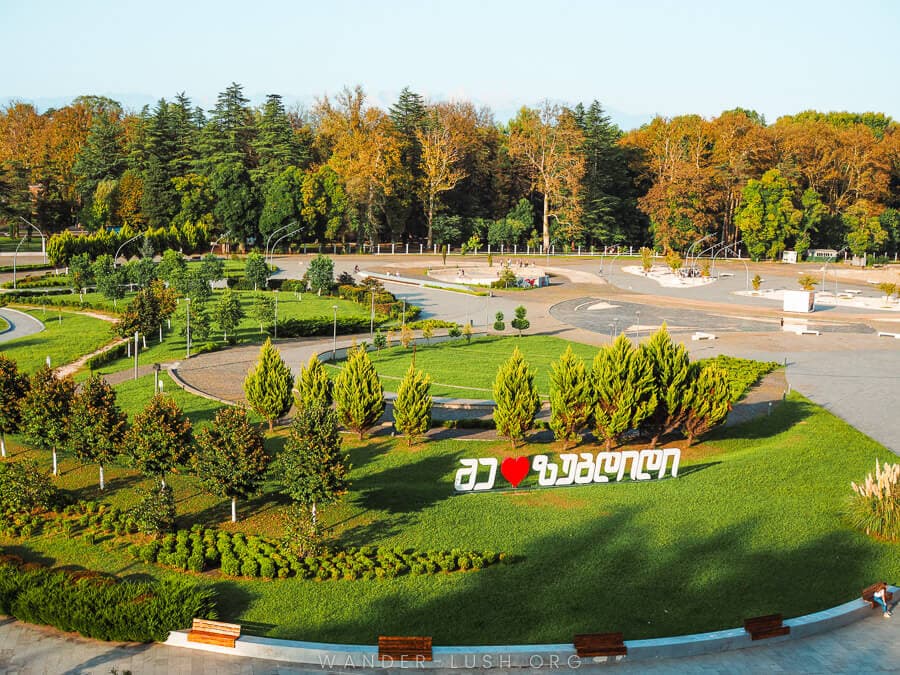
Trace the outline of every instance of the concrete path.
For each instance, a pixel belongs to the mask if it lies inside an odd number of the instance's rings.
[[[28,314],[13,309],[5,308],[0,308],[0,314],[10,325],[10,330],[0,333],[0,343],[34,334],[43,331],[45,327],[43,323]]]
[[[326,669],[241,657],[232,657],[157,644],[142,645],[93,641],[73,634],[64,634],[47,627],[26,625],[10,619],[0,619],[0,672],[28,675],[70,673],[101,674],[130,671],[136,675],[163,675],[187,673],[207,673],[211,675],[346,672],[341,666]],[[654,661],[621,662],[610,665],[583,662],[577,670],[584,672],[685,673],[711,672],[716,673],[849,673],[900,672],[900,615],[886,620],[873,610],[872,617],[833,631],[805,639],[695,657]],[[551,672],[567,669],[545,664],[544,671]],[[528,672],[518,669],[490,671],[499,673]],[[386,672],[382,669],[371,671],[359,669],[355,673]],[[428,672],[458,673],[460,669]]]

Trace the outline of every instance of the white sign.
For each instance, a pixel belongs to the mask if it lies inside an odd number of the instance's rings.
[[[454,489],[459,492],[491,490],[495,484],[498,466],[502,475],[515,489],[531,471],[536,472],[538,486],[545,487],[606,483],[612,480],[621,481],[627,472],[630,480],[640,481],[664,478],[668,470],[672,477],[677,477],[680,458],[680,449],[674,448],[632,451],[589,453],[560,453],[559,463],[551,461],[548,455],[536,455],[530,461],[528,457],[507,458],[500,464],[496,458],[460,459],[461,467],[455,474]]]

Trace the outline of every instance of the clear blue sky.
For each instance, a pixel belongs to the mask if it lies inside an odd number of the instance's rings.
[[[5,53],[0,79],[0,103],[15,98],[34,102],[42,109],[63,103],[79,94],[106,94],[132,107],[184,91],[199,105],[210,108],[218,92],[235,80],[255,102],[268,93],[281,93],[287,101],[309,102],[346,85],[361,84],[375,103],[389,104],[404,85],[432,99],[463,97],[492,107],[502,121],[523,104],[532,105],[544,98],[570,103],[597,99],[627,128],[657,113],[669,116],[689,112],[710,116],[737,106],[757,109],[773,122],[780,115],[806,109],[880,111],[900,120],[900,2],[889,0],[748,2],[683,0],[560,1],[424,0],[214,1],[0,0],[0,41]]]

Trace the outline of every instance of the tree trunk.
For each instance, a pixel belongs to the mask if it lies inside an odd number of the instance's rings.
[[[270,418],[271,419],[268,419],[269,432],[273,432],[273,428],[274,420]]]
[[[102,464],[100,464],[99,467],[99,477],[100,489],[102,492],[105,488],[104,472],[104,468]]]
[[[52,472],[54,476],[58,476],[58,468],[57,453],[55,447],[52,451],[52,458],[53,470]]]
[[[237,522],[236,509],[236,496],[233,496],[231,500],[231,522]]]
[[[428,224],[427,231],[427,248],[431,249],[433,245],[433,206],[434,200],[432,195],[429,195],[429,201],[427,217]]]
[[[549,218],[549,197],[547,193],[544,193],[543,198],[543,244],[545,252],[548,252],[550,247]]]
[[[163,488],[163,490],[166,486],[166,483],[164,477],[162,477],[160,478],[161,482],[161,488]]]
[[[7,458],[6,457],[5,432],[0,437],[0,454],[3,458]]]
[[[317,509],[316,502],[313,502],[311,506],[311,521],[315,529],[317,522]]]

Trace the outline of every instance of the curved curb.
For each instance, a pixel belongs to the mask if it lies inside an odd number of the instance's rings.
[[[348,645],[271,639],[262,637],[242,636],[233,648],[187,642],[188,631],[172,631],[164,644],[230,655],[289,662],[331,668],[367,667],[372,668],[393,667],[423,669],[455,669],[476,667],[483,669],[519,667],[558,669],[562,667],[577,667],[582,664],[679,658],[768,645],[804,638],[841,627],[871,615],[874,611],[867,602],[857,599],[826,610],[784,621],[792,630],[788,635],[754,642],[744,629],[739,628],[682,636],[625,641],[628,656],[587,658],[578,657],[572,644],[517,645],[433,647],[433,662],[379,660],[377,647],[369,645]],[[889,590],[895,593],[900,589],[890,585]]]
[[[39,329],[33,332],[25,334],[21,336],[7,336],[8,333],[15,331],[16,326],[14,322],[7,320],[8,327],[0,332],[1,335],[6,337],[0,338],[0,342],[4,342],[19,337],[26,337],[30,335],[35,335],[47,329],[44,323],[32,316],[24,312],[7,307],[2,307],[3,312],[7,312],[17,314],[24,317],[28,320],[36,322],[40,327]]]

